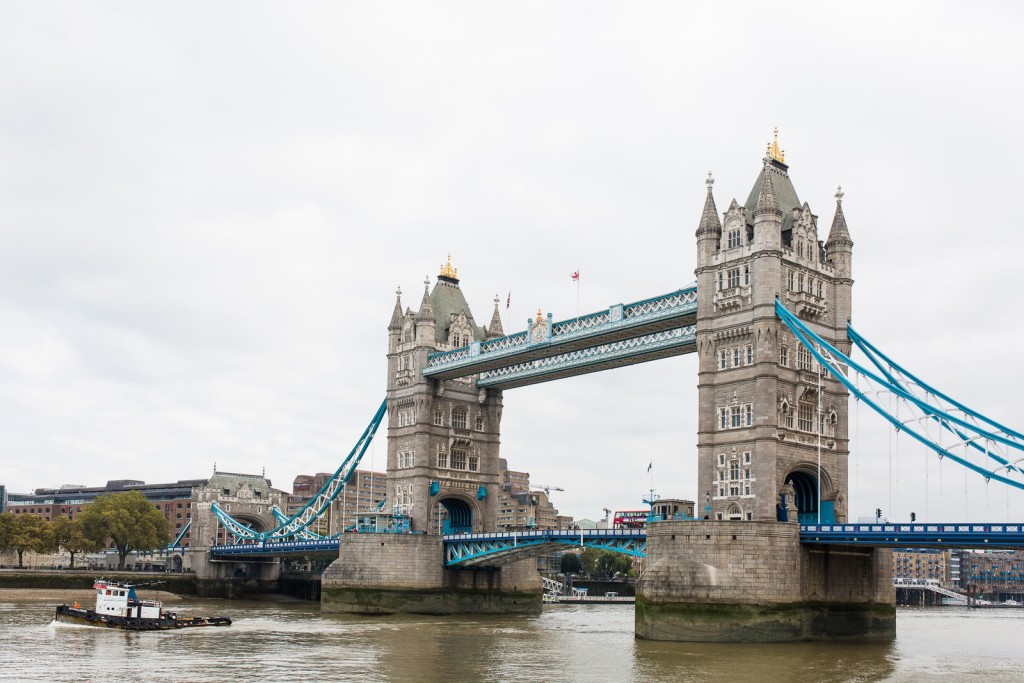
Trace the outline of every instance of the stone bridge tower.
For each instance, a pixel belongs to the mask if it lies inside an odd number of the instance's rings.
[[[429,354],[466,347],[490,338],[503,336],[497,301],[489,326],[478,326],[459,286],[459,278],[449,259],[443,267],[431,292],[428,277],[418,311],[402,310],[400,290],[389,326],[387,402],[388,406],[388,508],[411,516],[413,530],[433,534],[450,531],[495,531],[497,494],[500,484],[499,449],[502,391],[476,388],[475,376],[441,381],[422,376]]]
[[[836,195],[836,211],[827,241],[818,240],[817,219],[806,202],[800,203],[775,135],[760,173],[744,205],[733,199],[720,220],[712,193],[713,180],[709,173],[707,199],[697,232],[698,286],[697,347],[699,357],[698,516],[730,520],[762,520],[786,517],[817,521],[820,453],[821,521],[845,521],[848,484],[848,393],[842,385],[820,370],[818,364],[778,319],[774,309],[776,298],[825,339],[848,354],[846,327],[851,315],[852,244],[843,214],[841,189]],[[778,508],[784,493],[786,512]]]

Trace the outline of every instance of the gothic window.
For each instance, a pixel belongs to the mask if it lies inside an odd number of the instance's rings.
[[[799,257],[803,257],[803,242],[798,240],[797,243],[797,256]]]
[[[785,414],[785,427],[791,429],[793,428],[794,422],[794,417],[792,411],[790,411]]]
[[[741,358],[741,350],[737,347],[732,349],[733,363],[733,367],[739,367]]]
[[[468,467],[469,471],[475,472],[479,471],[479,456],[475,455],[470,455],[468,458]]]
[[[751,463],[751,451],[747,451],[743,453],[743,463],[747,465]],[[748,476],[747,478],[749,478],[749,474]],[[749,473],[749,469],[748,472]]]
[[[726,369],[728,362],[728,351],[723,349],[719,353],[719,369]]]
[[[748,266],[744,266],[743,270],[744,276],[744,283],[742,283],[746,286],[750,284],[750,279],[749,268]]]
[[[719,421],[721,429],[728,429],[728,409],[723,407],[724,408],[719,408]]]
[[[795,291],[795,273],[791,270],[787,270],[787,290],[791,291]]]
[[[413,358],[411,354],[409,354],[404,356],[404,368],[402,369],[409,370],[413,370]]]
[[[797,278],[797,290],[795,291],[801,292],[805,291],[804,288],[804,274],[800,273]]]
[[[735,481],[740,479],[739,474],[740,470],[738,461],[734,461],[730,463],[729,474],[729,479]]]
[[[437,455],[437,468],[447,469],[449,461],[448,454],[442,446],[439,445]]]
[[[403,334],[403,342],[413,342],[413,329],[411,325],[404,329]]]
[[[816,290],[817,288],[816,294],[819,298],[823,296],[824,289],[823,288],[823,284],[821,280],[818,280],[816,286]]]
[[[745,422],[746,426],[753,426],[753,417],[752,404],[747,404],[744,406],[745,410]]]
[[[788,347],[783,345],[784,346],[780,346],[780,351],[779,364],[784,367],[788,367],[788,358],[789,354],[788,351]]]
[[[732,406],[730,410],[731,423],[730,424],[732,428],[737,428],[741,426],[741,406]]]
[[[723,276],[724,278],[722,271],[718,272],[718,289],[719,291],[723,290]]]
[[[737,228],[733,229],[730,229],[727,234],[728,246],[729,250],[740,246],[740,230]]]
[[[746,480],[750,480],[751,476],[750,477],[750,472],[751,472],[749,468],[745,468],[747,469],[744,469],[744,479]]]
[[[739,287],[740,279],[740,272],[739,268],[728,269],[728,288],[734,288]]]
[[[799,406],[798,423],[798,429],[802,431],[812,432],[814,428],[814,408],[813,404],[801,402]]]
[[[452,409],[452,427],[459,429],[466,429],[467,421],[467,410],[463,407],[457,407]]]
[[[745,350],[746,359],[745,364],[749,365],[753,364],[753,349],[752,345],[746,345]]]
[[[813,369],[813,358],[809,350],[805,346],[801,345],[798,347],[797,358],[797,369],[802,370],[809,371]]]
[[[465,470],[467,467],[467,452],[462,449],[452,449],[451,456],[451,469],[460,470]]]
[[[401,469],[415,467],[415,451],[404,451],[398,453],[398,468]]]
[[[725,454],[718,454],[718,464],[720,467],[725,465]]]
[[[484,431],[484,421],[483,416],[479,414],[475,416],[475,430],[479,432]]]
[[[807,244],[807,257],[810,261],[814,262],[814,254],[813,243],[809,241]]]
[[[443,426],[443,411],[439,409],[435,409],[433,419],[433,424],[436,426]]]

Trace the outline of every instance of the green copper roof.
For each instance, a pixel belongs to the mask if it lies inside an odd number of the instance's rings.
[[[762,168],[744,205],[747,222],[753,225],[753,216],[758,200],[764,177],[767,174],[775,194],[776,201],[782,213],[782,233],[791,230],[793,221],[792,210],[801,206],[796,192],[788,175],[788,166],[773,159],[768,159]]]
[[[485,339],[483,331],[476,323],[456,279],[440,275],[430,296],[430,300],[436,322],[435,341],[448,341],[449,329],[452,315],[464,312],[472,327],[475,340],[480,341]]]

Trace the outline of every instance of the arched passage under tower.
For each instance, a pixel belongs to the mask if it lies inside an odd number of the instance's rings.
[[[470,533],[474,532],[473,523],[473,505],[463,499],[456,497],[448,497],[437,500],[434,512],[436,524],[441,534],[464,533]]]
[[[836,516],[834,496],[830,495],[831,487],[826,472],[821,472],[821,493],[819,497],[818,475],[816,471],[809,471],[803,468],[793,470],[787,474],[784,481],[792,487],[793,503],[796,507],[799,524],[819,524],[819,503],[820,505],[820,524],[830,524],[836,522]]]

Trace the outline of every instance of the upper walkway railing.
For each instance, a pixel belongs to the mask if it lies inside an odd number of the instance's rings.
[[[867,524],[801,525],[801,541],[805,543],[855,545],[863,545],[875,547],[946,547],[969,548],[1011,548],[1024,547],[1024,524],[952,523],[930,524],[878,524]]]
[[[595,364],[627,360],[634,363],[668,355],[665,351],[695,343],[692,327],[696,322],[697,294],[695,285],[666,294],[629,304],[616,304],[605,310],[558,322],[550,323],[535,336],[526,331],[448,351],[431,354],[423,374],[441,381],[480,373],[479,385],[507,388],[566,376],[568,368],[578,370],[567,374],[582,374],[609,366],[594,367]],[[669,335],[659,334],[689,325],[689,337],[682,333]],[[641,356],[658,352],[662,353],[645,359]],[[621,344],[627,340],[634,340],[632,344]]]

